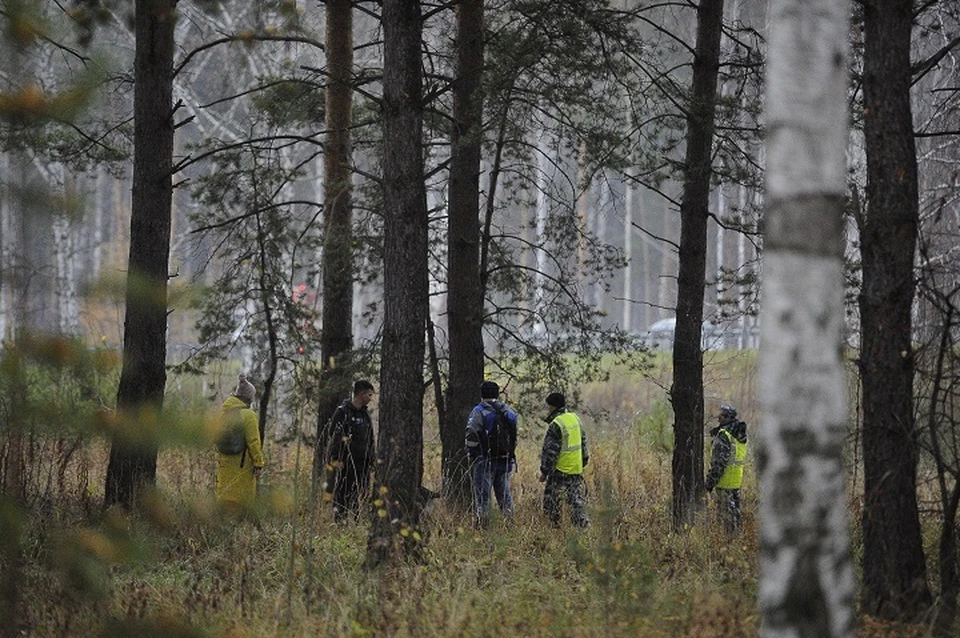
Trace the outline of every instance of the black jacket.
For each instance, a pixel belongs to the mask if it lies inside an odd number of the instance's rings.
[[[366,468],[373,465],[375,452],[375,441],[371,418],[366,407],[356,408],[351,400],[347,399],[334,412],[329,425],[330,437],[327,453],[327,462],[339,462],[343,464],[348,464],[356,468]]]

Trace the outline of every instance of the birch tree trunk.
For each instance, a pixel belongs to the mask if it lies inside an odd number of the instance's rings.
[[[761,577],[759,595],[763,637],[853,636],[855,581],[848,535],[843,449],[847,417],[843,363],[844,286],[843,273],[843,209],[846,173],[845,152],[848,137],[847,76],[849,4],[833,0],[774,0],[771,5],[767,86],[768,129],[767,206],[764,258],[762,339],[760,354],[760,395],[763,414],[759,430],[760,542]]]
[[[635,194],[635,188],[632,181],[631,171],[628,170],[625,186],[624,227],[624,254],[626,261],[623,276],[623,307],[621,327],[628,332],[632,332],[632,306],[634,297],[633,292],[633,276],[635,265],[633,258],[633,214]],[[645,270],[640,275],[645,276]]]
[[[384,0],[383,9],[384,57],[383,96],[384,272],[384,315],[379,432],[374,487],[374,513],[367,546],[366,565],[372,567],[395,561],[418,546],[419,507],[417,497],[423,471],[423,375],[426,319],[429,306],[427,258],[428,215],[427,211],[422,140],[423,112],[421,50],[422,18],[419,0]]]

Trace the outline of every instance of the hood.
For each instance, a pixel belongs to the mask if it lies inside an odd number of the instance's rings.
[[[224,402],[222,407],[224,411],[236,409],[250,408],[245,402],[238,398],[234,396],[229,396]]]
[[[735,438],[742,443],[746,443],[747,441],[746,423],[738,420],[728,423],[723,426],[717,426],[711,429],[710,432],[711,436],[716,436],[721,429],[725,429]]]

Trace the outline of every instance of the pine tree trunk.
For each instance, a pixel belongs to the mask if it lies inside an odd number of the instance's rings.
[[[136,48],[135,59],[133,204],[132,208],[123,346],[123,362],[117,397],[117,409],[121,416],[124,430],[112,443],[105,487],[105,505],[119,504],[128,508],[136,504],[141,490],[155,482],[157,454],[156,438],[146,429],[162,407],[165,382],[168,265],[171,227],[173,126],[172,101],[172,78],[176,0],[136,0]]]
[[[914,261],[918,220],[918,187],[916,158],[909,90],[911,82],[910,51],[913,5],[909,0],[871,0],[864,3],[864,128],[867,163],[867,212],[860,225],[863,278],[860,305],[862,331],[860,364],[863,393],[863,452],[865,501],[863,513],[864,575],[863,607],[867,613],[890,619],[914,619],[930,605],[916,494],[917,441],[913,410],[913,367],[911,310],[914,294]]]
[[[771,5],[767,95],[767,209],[765,218],[762,338],[759,380],[763,417],[759,429],[760,546],[761,576],[759,596],[763,636],[853,637],[855,584],[847,525],[844,450],[847,414],[843,357],[844,297],[843,248],[843,211],[846,177],[849,4],[832,0],[775,0]]]
[[[707,223],[711,169],[711,153],[715,124],[715,112],[720,42],[723,12],[723,0],[701,0],[697,12],[697,37],[693,71],[692,92],[688,107],[684,181],[680,214],[681,222],[674,358],[674,370],[671,396],[675,417],[675,444],[672,462],[672,494],[673,526],[678,529],[690,522],[703,492],[704,420],[701,337],[706,268]]]
[[[350,0],[331,0],[326,3],[326,50],[328,75],[325,99],[326,134],[324,164],[324,229],[322,283],[323,289],[321,351],[322,374],[318,396],[317,450],[321,452],[327,448],[327,423],[334,410],[344,398],[350,396],[352,371],[348,356],[353,347],[352,332],[353,281],[354,277],[352,218],[352,146],[350,130],[352,109],[353,37],[352,5]],[[323,462],[323,453],[317,453],[314,460],[316,477]]]
[[[470,481],[464,443],[465,426],[471,409],[476,402],[484,372],[484,350],[482,336],[484,292],[480,279],[479,179],[482,135],[482,98],[480,84],[483,62],[483,0],[464,0],[457,5],[456,76],[453,86],[453,126],[451,136],[451,160],[449,193],[447,310],[449,337],[449,378],[445,404],[446,413],[441,435],[443,488],[444,496],[464,509],[470,505]]]
[[[429,306],[427,260],[427,214],[422,143],[423,102],[420,47],[422,28],[420,3],[415,0],[384,0],[383,7],[384,58],[383,98],[384,144],[383,169],[384,199],[384,320],[381,375],[380,424],[374,486],[374,513],[368,541],[366,564],[370,567],[393,561],[418,547],[416,528],[419,517],[417,498],[422,476],[422,432],[424,344],[427,313]]]

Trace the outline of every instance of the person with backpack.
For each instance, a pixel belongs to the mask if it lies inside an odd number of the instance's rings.
[[[583,492],[583,468],[587,465],[589,458],[586,435],[581,421],[575,413],[567,409],[564,394],[554,391],[546,397],[546,403],[550,411],[546,419],[548,426],[541,452],[539,481],[545,483],[543,502],[543,508],[553,526],[558,527],[561,519],[561,496],[565,495],[570,511],[571,523],[577,527],[588,527],[590,523],[585,511]]]
[[[718,417],[719,424],[710,430],[713,441],[711,453],[711,464],[705,480],[705,487],[708,493],[716,488],[715,499],[719,515],[727,532],[733,533],[741,529],[741,514],[740,491],[747,448],[746,424],[737,419],[737,412],[734,406],[727,404],[722,404]]]
[[[344,524],[351,513],[355,521],[359,518],[361,495],[367,495],[370,487],[370,477],[375,459],[375,441],[372,421],[367,407],[374,395],[374,386],[369,380],[359,380],[354,383],[352,398],[344,400],[335,410],[328,425],[330,437],[326,455],[327,478],[324,490],[333,502],[334,521]]]
[[[492,488],[501,511],[507,519],[514,513],[510,485],[510,474],[516,468],[517,414],[499,399],[499,386],[493,381],[484,381],[480,388],[481,401],[471,412],[466,426],[465,443],[467,454],[471,464],[475,513],[475,526],[479,529],[488,526],[490,515],[490,492]]]
[[[217,441],[218,463],[216,486],[216,500],[230,510],[242,510],[250,507],[256,498],[257,480],[265,465],[260,436],[258,415],[250,407],[257,391],[244,374],[239,374],[237,387],[222,405],[220,436]]]

